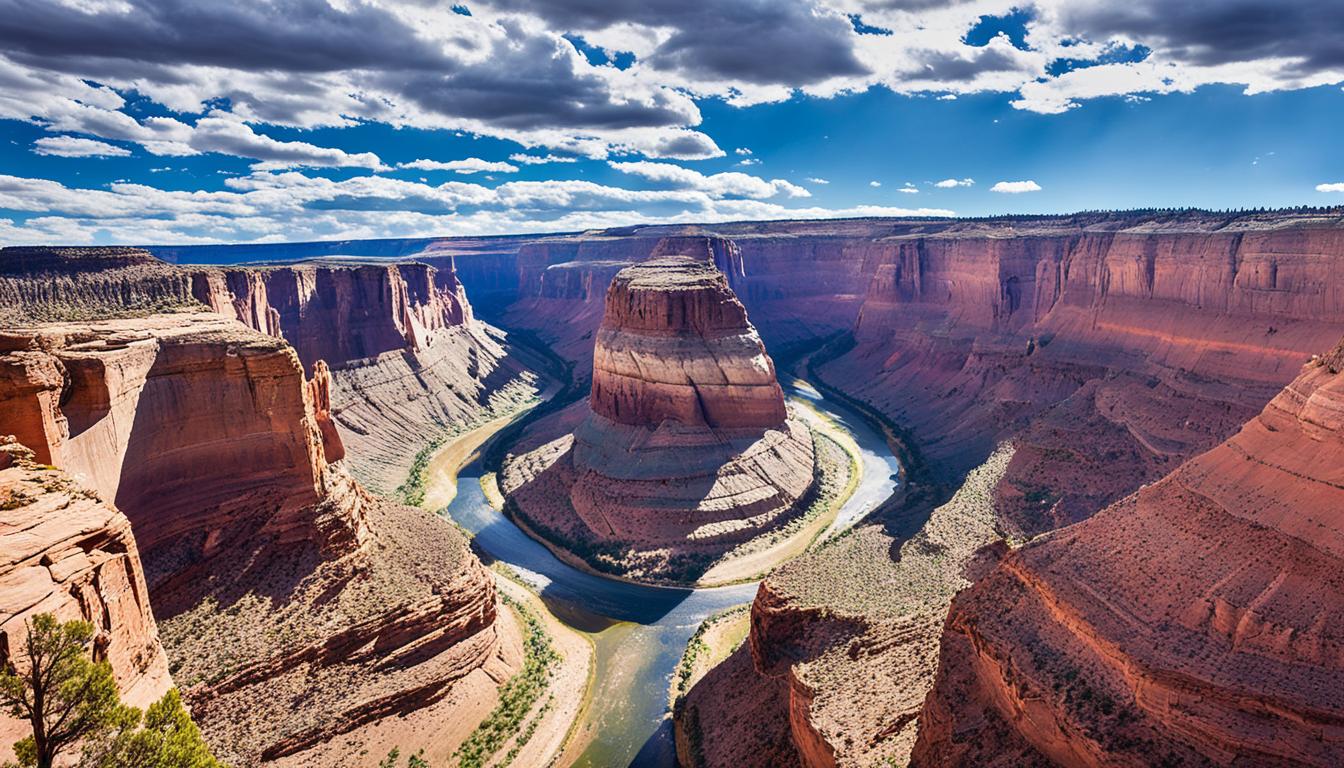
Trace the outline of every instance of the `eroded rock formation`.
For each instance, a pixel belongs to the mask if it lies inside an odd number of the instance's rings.
[[[3,654],[17,653],[26,635],[25,625],[35,614],[50,613],[63,621],[82,619],[95,626],[94,657],[110,663],[124,702],[143,708],[159,698],[174,684],[150,607],[148,591],[130,523],[120,512],[78,484],[61,470],[33,460],[33,452],[8,437],[0,438],[0,665],[14,662]],[[0,714],[0,753],[8,754],[10,745],[31,733],[29,724]]]
[[[85,323],[48,324],[6,333],[0,364],[0,430],[32,435],[54,462],[126,511],[146,565],[149,591],[176,678],[216,753],[238,766],[291,757],[388,718],[430,706],[452,694],[493,696],[494,686],[468,680],[509,674],[499,656],[494,583],[455,528],[425,513],[369,496],[345,471],[339,437],[327,422],[331,386],[324,364],[307,381],[294,348],[218,314],[198,313]]]
[[[692,578],[718,555],[784,520],[814,485],[811,431],[788,415],[772,362],[721,272],[710,261],[685,257],[658,257],[620,271],[608,290],[605,316],[596,340],[590,400],[538,429],[543,438],[557,426],[577,421],[571,432],[506,461],[502,486],[523,520],[566,549],[582,550],[591,564],[654,578]]]
[[[360,480],[379,492],[388,492],[402,483],[417,452],[436,439],[508,408],[532,392],[531,381],[503,345],[500,333],[473,318],[471,306],[449,258],[441,271],[421,263],[351,266],[299,265],[291,267],[202,269],[194,273],[193,294],[203,303],[262,332],[292,343],[307,369],[321,359],[329,366],[332,382],[330,417],[349,449],[351,469]]]
[[[289,341],[307,371],[323,360],[331,373],[330,422],[350,449],[350,470],[376,492],[389,492],[403,482],[417,452],[439,438],[506,410],[533,393],[532,381],[503,344],[502,334],[475,318],[450,256],[437,259],[440,270],[421,263],[363,265],[309,264],[281,267],[179,267],[161,262],[143,250],[131,248],[9,248],[0,250],[0,327],[46,321],[135,316],[157,311],[214,310],[264,334]]]
[[[1344,590],[1344,417],[1344,377],[1338,373],[1344,347],[1306,367],[1298,378],[1231,439],[1082,523],[1011,552],[991,574],[956,599],[943,636],[938,682],[926,705],[915,760],[920,765],[1015,765],[1042,761],[1058,765],[1338,765],[1344,758]]]

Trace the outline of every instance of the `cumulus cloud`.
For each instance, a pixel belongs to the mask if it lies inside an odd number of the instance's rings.
[[[873,188],[878,188],[882,186],[881,182],[876,180],[871,180],[868,185]]]
[[[42,137],[34,141],[33,152],[40,155],[67,157],[122,157],[131,155],[129,150],[100,141],[63,135],[64,136]]]
[[[1316,191],[1326,193],[1333,193],[1337,192],[1344,193],[1344,183],[1324,183],[1316,186]]]
[[[782,179],[767,180],[751,175],[735,172],[729,172],[706,175],[676,164],[646,161],[621,162],[611,161],[609,165],[620,172],[639,176],[651,181],[667,184],[678,188],[699,190],[716,198],[733,196],[755,199],[765,199],[781,194],[791,197],[811,197],[808,190]]]
[[[722,0],[710,4],[665,0],[595,3],[590,0],[479,0],[468,15],[454,13],[449,4],[382,0],[278,0],[259,6],[198,0],[130,0],[46,3],[0,0],[0,117],[35,121],[49,130],[138,143],[153,154],[173,156],[207,151],[193,142],[193,116],[222,109],[264,138],[266,126],[339,127],[366,121],[498,137],[536,148],[601,159],[620,152],[667,159],[705,159],[725,154],[702,130],[698,98],[718,98],[737,106],[785,100],[797,94],[827,97],[878,87],[947,99],[969,93],[1016,93],[1014,107],[1045,113],[1065,112],[1088,99],[1188,91],[1210,83],[1240,84],[1250,93],[1344,82],[1344,6],[1334,0],[1135,0],[1119,5],[1101,0]],[[260,161],[373,168],[366,153],[346,157],[301,147],[277,148],[260,139],[215,136],[210,130],[196,142],[248,149]],[[137,119],[126,112],[123,95],[132,92],[164,106],[172,115]],[[1022,31],[971,40],[986,17],[1011,19]],[[622,66],[588,60],[592,49],[627,58]]]
[[[758,165],[762,162],[757,158],[747,157],[739,161],[736,165],[743,166],[751,166]]]
[[[677,223],[870,216],[951,216],[951,210],[857,205],[849,208],[793,207],[767,200],[725,196],[695,188],[632,190],[585,181],[507,182],[493,188],[457,180],[435,185],[371,175],[334,180],[297,171],[259,172],[227,179],[225,191],[168,191],[137,184],[115,183],[103,188],[74,188],[49,180],[0,175],[0,207],[32,215],[21,221],[0,217],[0,244],[115,242],[125,243],[264,242],[277,240],[344,239],[577,230],[625,225],[633,221]]]
[[[1042,187],[1033,180],[1025,180],[1021,181],[1001,181],[997,183],[991,188],[990,192],[1009,194],[1017,194],[1041,191]]]
[[[906,194],[918,194],[920,189],[908,183],[902,187],[897,189],[898,192]]]
[[[538,165],[556,163],[563,164],[577,162],[577,158],[550,154],[540,156],[523,153],[516,153],[509,156],[511,161],[525,165]]]
[[[938,188],[948,188],[969,187],[975,184],[974,179],[970,178],[957,179],[955,178],[947,178],[935,183],[934,186]]]
[[[831,182],[825,178],[815,177],[810,177],[805,180],[810,183],[820,185],[827,185]]]
[[[518,167],[506,162],[488,161],[475,157],[445,162],[423,159],[398,164],[397,168],[433,171],[450,171],[465,175],[482,172],[501,173],[514,173],[518,171]]]

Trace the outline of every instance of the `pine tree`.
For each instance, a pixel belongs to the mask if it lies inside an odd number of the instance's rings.
[[[93,636],[93,626],[85,621],[58,622],[52,614],[39,614],[26,624],[27,631],[17,659],[9,659],[8,669],[0,671],[0,704],[13,715],[29,722],[33,733],[13,746],[21,767],[50,768],[57,756],[83,740],[105,734],[139,717],[138,711],[120,704],[112,671],[108,662],[93,662],[85,652]]]

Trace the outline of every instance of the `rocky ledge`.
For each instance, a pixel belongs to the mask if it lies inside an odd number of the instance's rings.
[[[328,748],[341,734],[356,742],[364,731],[442,701],[450,717],[488,709],[496,678],[508,677],[497,630],[494,583],[456,528],[422,511],[371,497],[346,473],[339,436],[329,423],[331,383],[325,365],[317,364],[309,381],[292,346],[217,314],[201,313],[96,322],[42,325],[0,335],[0,432],[20,433],[38,449],[38,459],[61,467],[125,511],[125,519],[81,497],[65,508],[41,507],[54,517],[33,520],[39,527],[69,520],[91,533],[69,510],[100,512],[123,537],[103,556],[98,537],[78,540],[91,548],[43,567],[51,580],[92,567],[106,590],[84,597],[109,596],[126,583],[133,599],[118,601],[110,630],[146,638],[144,609],[151,598],[174,675],[215,753],[237,767],[278,760],[298,765],[350,765],[351,756]],[[145,560],[148,596],[128,558],[113,555],[136,551],[123,524],[128,517]],[[428,745],[433,733],[421,730],[401,741],[408,750]],[[0,602],[27,592],[0,581]],[[126,572],[115,579],[107,564],[118,562]]]
[[[685,257],[658,257],[618,272],[607,293],[606,312],[597,336],[590,400],[537,425],[530,436],[529,450],[507,459],[501,481],[512,511],[538,534],[600,569],[644,578],[692,581],[726,550],[782,523],[796,510],[815,483],[813,441],[808,428],[788,415],[773,363],[723,274],[711,262]]]
[[[1339,374],[1340,350],[1314,362],[1239,433],[1160,480],[1078,524],[1033,542],[1007,556],[989,575],[956,599],[943,634],[937,683],[923,710],[914,760],[917,765],[1339,765],[1344,757],[1344,431],[1344,377]]]
[[[73,481],[66,473],[49,465],[35,463],[33,452],[8,437],[0,438],[0,665],[13,662],[5,654],[19,648],[26,633],[25,623],[38,613],[52,613],[62,620],[83,619],[95,627],[94,655],[110,663],[124,702],[144,708],[173,686],[166,657],[150,607],[144,575],[129,521],[119,511]],[[10,745],[30,732],[29,725],[6,714],[0,716],[0,754],[8,754]]]

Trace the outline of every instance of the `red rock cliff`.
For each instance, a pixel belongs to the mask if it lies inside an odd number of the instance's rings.
[[[944,632],[938,682],[925,707],[915,758],[917,765],[1017,765],[1032,761],[1063,765],[1339,765],[1344,756],[1344,514],[1344,381],[1337,353],[1307,366],[1295,381],[1229,440],[1097,515],[1013,552],[987,577],[956,599]]]
[[[218,315],[200,314],[87,324],[52,325],[10,335],[0,365],[11,385],[0,395],[15,404],[0,417],[0,432],[10,431],[38,445],[39,457],[58,465],[128,513],[147,560],[154,561],[160,550],[189,546],[207,555],[234,535],[317,536],[293,516],[326,496],[324,439],[294,351],[281,341],[255,334]],[[345,533],[329,535],[355,537],[361,524],[352,517]]]
[[[200,313],[86,323],[50,324],[6,334],[0,364],[0,402],[29,405],[0,409],[0,427],[36,436],[54,461],[124,508],[145,558],[153,603],[178,680],[213,748],[234,765],[250,765],[328,745],[333,738],[442,701],[498,654],[494,583],[456,530],[429,514],[372,498],[346,474],[330,423],[330,372],[321,364],[306,382],[297,355],[284,341],[258,333],[218,314]],[[108,620],[112,633],[134,630],[133,616]],[[0,606],[8,593],[0,583]]]
[[[173,686],[166,657],[150,607],[147,587],[130,524],[125,516],[55,468],[32,461],[32,452],[5,437],[0,440],[0,665],[12,662],[3,655],[18,650],[26,634],[25,623],[39,613],[51,613],[61,620],[85,619],[95,627],[94,657],[111,664],[123,702],[145,708]],[[0,714],[0,749],[7,753],[10,745],[30,733],[28,723]]]

